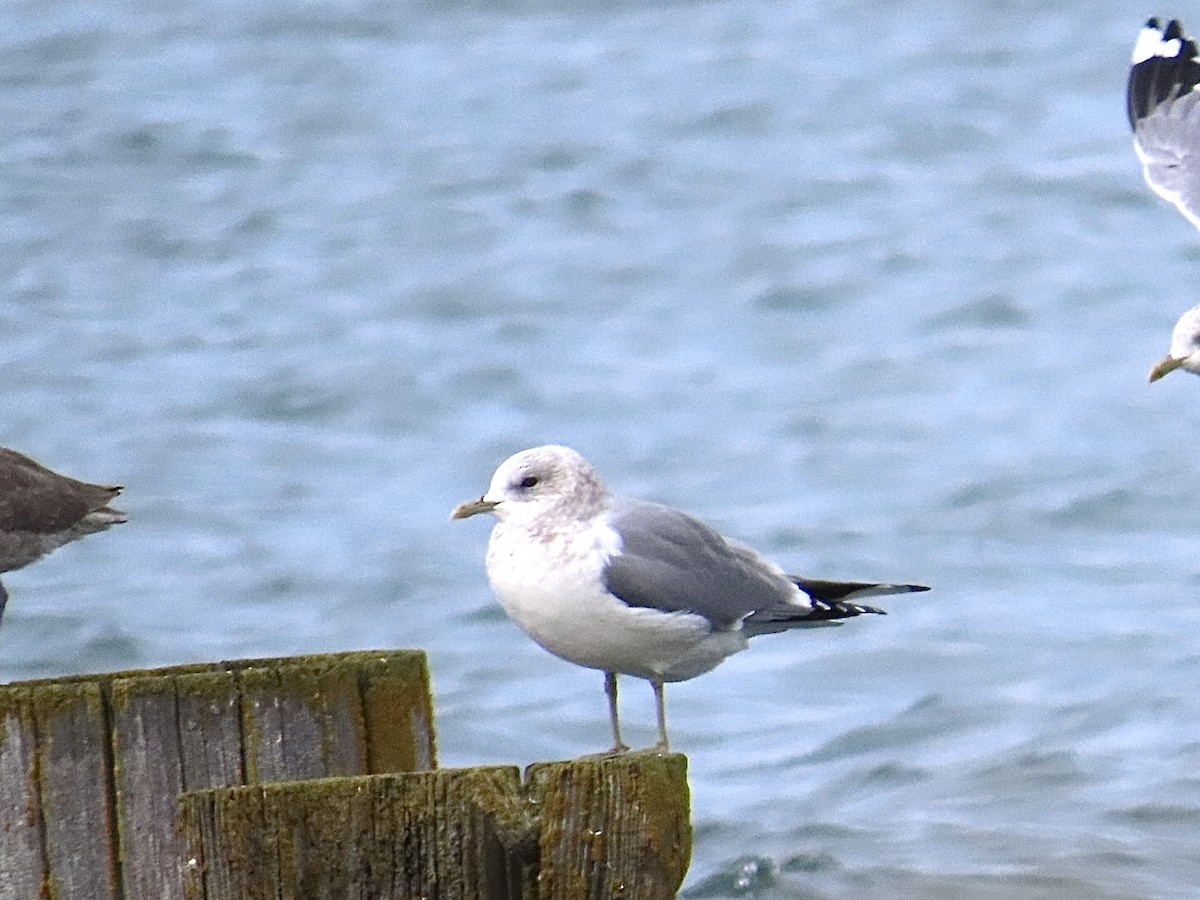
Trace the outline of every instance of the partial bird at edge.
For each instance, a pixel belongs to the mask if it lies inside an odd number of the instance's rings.
[[[127,521],[126,514],[108,505],[122,490],[122,486],[91,484],[56,473],[27,456],[9,448],[0,447],[0,573],[22,568],[67,543]],[[0,620],[9,596],[0,582]]]

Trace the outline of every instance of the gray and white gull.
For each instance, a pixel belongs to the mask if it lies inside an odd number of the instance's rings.
[[[126,515],[107,504],[121,492],[122,487],[86,483],[57,473],[16,451],[0,446],[0,573],[22,568],[67,543],[126,521]],[[0,583],[0,616],[2,618],[8,594]]]
[[[1140,32],[1133,51],[1127,89],[1127,113],[1134,136],[1134,148],[1143,166],[1145,180],[1153,191],[1173,204],[1195,227],[1200,228],[1200,90],[1200,62],[1195,41],[1186,35],[1179,20],[1170,20],[1164,28],[1155,17],[1150,19]],[[1174,326],[1169,351],[1151,370],[1148,378],[1152,383],[1178,368],[1200,374],[1200,304],[1185,312]]]
[[[609,494],[594,468],[577,452],[564,446],[548,445],[520,451],[500,464],[483,496],[453,509],[452,520],[489,512],[497,518],[486,553],[487,574],[493,590],[509,617],[543,648],[574,664],[604,671],[615,754],[627,750],[620,733],[617,700],[618,673],[648,679],[655,693],[658,733],[654,751],[669,750],[663,684],[690,679],[713,669],[725,658],[746,648],[748,638],[808,626],[838,624],[837,620],[884,611],[858,602],[866,597],[929,590],[923,585],[830,581],[792,576],[750,548],[727,538],[695,518],[673,507]]]

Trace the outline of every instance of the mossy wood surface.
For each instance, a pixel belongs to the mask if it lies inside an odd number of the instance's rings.
[[[637,754],[585,764],[549,763],[532,766],[527,773],[529,791],[541,808],[540,884],[554,886],[535,895],[546,900],[629,898],[674,898],[687,871],[691,852],[690,810],[685,757],[677,754],[664,757],[648,754]]]
[[[266,660],[248,660],[0,685],[0,900],[142,900],[168,900],[184,896],[185,846],[178,824],[180,792],[274,780],[374,773],[435,765],[432,712],[424,655],[414,651],[378,651]],[[399,728],[388,714],[412,727]],[[378,702],[387,696],[390,710]]]
[[[394,900],[417,897],[432,900],[616,900],[667,900],[675,896],[687,870],[691,844],[685,757],[632,754],[623,757],[538,764],[530,768],[524,784],[516,767],[493,767],[308,781],[200,791],[183,795],[183,825],[189,860],[187,896],[193,900],[342,900]]]

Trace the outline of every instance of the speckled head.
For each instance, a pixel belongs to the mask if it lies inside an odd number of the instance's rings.
[[[561,445],[546,445],[521,451],[506,459],[494,473],[487,492],[478,499],[460,504],[452,512],[451,519],[464,518],[489,511],[502,521],[520,521],[529,522],[546,515],[565,519],[592,518],[609,504],[609,496],[596,471],[577,451]]]

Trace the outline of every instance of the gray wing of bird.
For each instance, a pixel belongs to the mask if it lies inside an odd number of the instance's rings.
[[[673,612],[691,612],[704,616],[719,628],[734,627],[745,617],[757,611],[788,605],[802,614],[807,599],[778,568],[751,549],[727,539],[701,521],[669,506],[626,498],[615,498],[608,521],[621,537],[621,552],[610,558],[605,575],[607,589],[630,606],[651,608]]]

